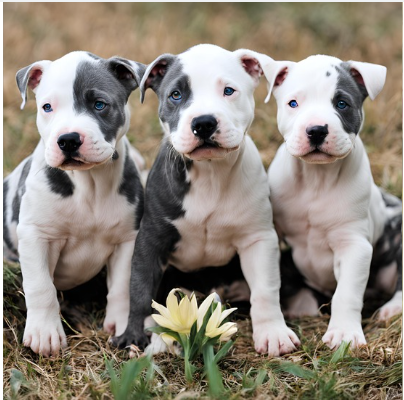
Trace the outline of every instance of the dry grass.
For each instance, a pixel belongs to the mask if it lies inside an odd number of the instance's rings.
[[[262,399],[330,399],[353,398],[366,400],[381,399],[399,399],[402,395],[402,317],[397,317],[386,323],[370,318],[364,320],[364,331],[369,346],[340,355],[338,360],[332,360],[334,353],[321,343],[321,337],[326,331],[328,315],[292,321],[291,326],[298,334],[302,342],[301,349],[287,356],[270,360],[266,357],[258,355],[253,349],[251,320],[238,320],[239,332],[233,348],[219,365],[227,392],[224,398],[239,399],[247,398]],[[25,321],[23,296],[21,292],[21,276],[18,266],[6,264],[4,275],[5,302],[4,357],[4,392],[6,398],[13,398],[14,379],[20,386],[16,398],[23,399],[75,398],[80,399],[112,399],[109,375],[106,368],[105,359],[113,361],[117,370],[127,359],[127,352],[109,348],[107,335],[101,331],[103,313],[98,303],[84,303],[77,307],[81,316],[79,326],[74,326],[81,332],[72,332],[71,322],[63,324],[68,334],[69,349],[60,357],[55,359],[43,359],[20,345]],[[181,358],[168,354],[155,356],[154,361],[160,371],[134,398],[184,399],[189,398],[207,398],[207,381],[202,376],[202,363],[197,363],[198,370],[193,384],[187,384],[184,374],[184,365]],[[262,381],[256,381],[260,371],[264,371]]]
[[[345,60],[351,59],[384,64],[388,69],[386,87],[374,102],[365,102],[366,120],[361,135],[368,150],[375,182],[401,197],[402,189],[402,4],[395,3],[164,3],[4,3],[4,173],[8,173],[25,157],[31,153],[39,139],[35,123],[35,105],[32,94],[24,112],[19,109],[21,100],[14,79],[17,70],[37,60],[58,58],[72,50],[87,50],[104,57],[117,55],[148,63],[163,52],[179,53],[197,43],[215,43],[228,49],[249,48],[268,54],[276,59],[300,60],[312,54],[330,54]],[[386,324],[369,319],[364,321],[368,347],[348,354],[337,362],[331,362],[332,353],[319,343],[327,323],[327,316],[294,321],[294,327],[302,341],[302,348],[292,355],[271,361],[254,353],[249,320],[240,321],[240,334],[230,356],[224,359],[220,366],[230,398],[285,399],[289,398],[326,399],[336,398],[389,399],[401,398],[402,352],[401,317]],[[103,316],[99,308],[83,312],[80,333],[69,332],[69,350],[60,358],[52,360],[41,359],[20,346],[25,318],[23,297],[18,273],[5,264],[4,395],[12,399],[11,383],[18,392],[15,398],[84,398],[106,399],[112,396],[103,356],[119,363],[126,359],[126,354],[109,348],[106,335],[98,329]],[[165,399],[206,397],[206,381],[197,376],[193,385],[186,386],[181,359],[166,355],[154,359],[169,383],[156,373],[151,386],[138,393],[138,398],[155,397]],[[153,162],[161,137],[157,114],[157,97],[150,92],[141,106],[136,92],[130,99],[132,113],[130,139],[146,158],[149,167]],[[264,164],[268,166],[282,140],[276,128],[276,112],[274,100],[264,106],[265,85],[261,84],[256,93],[256,117],[251,130],[251,134],[260,151]],[[304,369],[295,371],[300,377],[285,371],[289,366],[284,361],[290,361]],[[265,369],[265,379],[260,386],[256,378],[260,369]]]

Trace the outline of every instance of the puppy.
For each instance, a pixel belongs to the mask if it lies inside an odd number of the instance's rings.
[[[394,294],[393,298],[380,310],[380,318],[385,319],[402,311],[401,267],[402,247],[401,223],[402,219],[402,205],[400,200],[384,192],[374,184],[367,155],[359,135],[364,117],[362,105],[366,97],[375,98],[384,86],[386,70],[383,66],[353,61],[345,62],[330,56],[316,55],[297,63],[291,63],[277,73],[273,91],[278,107],[278,127],[285,141],[278,151],[269,169],[269,183],[274,213],[274,221],[278,234],[292,249],[293,260],[309,287],[332,298],[331,319],[323,341],[331,348],[338,347],[343,340],[351,343],[352,347],[367,344],[361,326],[361,313],[365,289],[372,269],[372,282],[378,290]],[[287,312],[296,317],[317,313],[317,303],[309,290],[303,288],[292,301],[293,306]]]
[[[182,271],[193,271],[206,267],[217,267],[225,265],[238,253],[245,278],[251,289],[251,314],[255,347],[258,352],[275,356],[293,351],[299,343],[297,336],[286,326],[279,304],[279,255],[278,240],[272,221],[272,213],[266,176],[257,148],[247,133],[255,115],[253,93],[262,73],[263,64],[271,67],[278,64],[269,57],[247,50],[228,51],[216,46],[204,44],[196,46],[179,55],[163,54],[148,66],[140,86],[142,101],[147,88],[152,88],[160,98],[159,115],[165,136],[160,151],[148,177],[145,195],[145,210],[136,244],[131,277],[131,301],[128,327],[123,335],[114,339],[113,343],[121,347],[134,343],[144,349],[149,341],[143,330],[144,320],[151,312],[151,303],[156,294],[164,270],[171,264]],[[271,83],[276,77],[269,73],[266,77]]]
[[[60,317],[56,290],[70,289],[91,279],[106,265],[108,270],[108,303],[103,328],[111,334],[124,332],[129,310],[129,283],[131,259],[143,209],[143,190],[136,165],[130,155],[132,150],[125,135],[128,130],[130,115],[127,102],[130,94],[138,87],[145,67],[141,64],[115,57],[106,60],[86,52],[72,52],[55,61],[38,61],[20,70],[15,77],[23,99],[22,109],[25,105],[28,87],[35,92],[37,105],[37,124],[41,139],[33,154],[24,160],[4,181],[3,228],[4,250],[9,259],[20,260],[27,308],[27,318],[23,341],[24,345],[45,356],[56,355],[67,343]]]

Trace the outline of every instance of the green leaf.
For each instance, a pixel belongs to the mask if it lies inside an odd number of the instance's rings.
[[[132,398],[135,385],[141,377],[140,375],[143,370],[147,369],[147,378],[146,385],[152,379],[154,368],[149,369],[152,365],[150,357],[144,357],[137,359],[133,359],[121,364],[120,367],[120,377],[115,371],[111,361],[107,360],[104,354],[104,358],[108,373],[111,379],[110,386],[112,392],[115,400],[126,400]]]
[[[19,396],[17,396],[22,384],[26,382],[25,378],[22,372],[16,369],[12,369],[11,372],[10,383],[12,395],[12,398],[16,398]]]
[[[304,368],[297,364],[295,364],[291,362],[282,362],[279,366],[279,370],[289,373],[293,375],[301,378],[310,380],[316,377],[316,373],[314,371]]]
[[[203,354],[205,370],[207,374],[208,379],[209,393],[211,397],[216,398],[220,397],[223,393],[224,389],[222,377],[219,369],[215,361],[214,349],[212,345],[205,345],[203,348]]]
[[[224,344],[224,345],[216,354],[214,360],[217,363],[219,363],[222,358],[226,355],[233,344],[234,342],[231,340],[228,341],[228,342]]]
[[[346,358],[347,355],[349,350],[350,344],[350,342],[348,342],[342,341],[342,342],[339,347],[334,353],[330,361],[330,364],[335,364]]]

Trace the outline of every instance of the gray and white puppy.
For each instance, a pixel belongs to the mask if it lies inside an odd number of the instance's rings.
[[[183,271],[193,271],[205,267],[218,267],[226,265],[238,253],[242,270],[251,290],[251,314],[255,347],[258,352],[274,356],[292,351],[299,342],[297,337],[286,325],[279,305],[279,255],[278,240],[272,221],[272,213],[266,176],[258,150],[247,133],[254,116],[254,90],[262,73],[263,64],[274,67],[277,63],[269,57],[247,50],[228,51],[216,46],[204,44],[196,46],[179,55],[163,54],[148,66],[140,86],[143,99],[146,88],[152,88],[159,97],[159,115],[165,135],[160,151],[148,177],[145,194],[145,211],[136,242],[130,289],[131,299],[128,327],[123,335],[112,340],[115,344],[124,347],[134,343],[144,349],[149,340],[144,332],[144,320],[151,312],[151,303],[156,294],[164,269],[170,264]],[[270,73],[265,76],[271,84],[276,76]],[[151,351],[160,351],[159,345]]]
[[[129,286],[130,266],[135,240],[143,210],[143,190],[136,165],[131,156],[133,152],[125,135],[129,127],[130,114],[127,102],[130,94],[137,88],[145,69],[144,65],[116,57],[104,59],[86,52],[72,52],[55,61],[38,61],[20,70],[15,77],[23,99],[22,109],[25,105],[28,87],[35,92],[37,105],[37,124],[41,139],[33,154],[24,160],[4,181],[3,227],[4,249],[6,257],[20,261],[27,309],[27,318],[23,340],[24,345],[45,356],[56,355],[67,343],[60,317],[56,289],[67,290],[90,280],[106,265],[108,269],[108,301],[103,328],[111,334],[121,334],[126,326],[129,309]]]
[[[269,169],[269,183],[277,232],[292,248],[293,261],[305,280],[308,286],[332,298],[331,319],[323,340],[331,348],[338,347],[343,340],[355,347],[366,343],[361,324],[361,315],[364,293],[371,273],[371,283],[380,291],[394,294],[393,298],[381,308],[379,316],[384,319],[402,311],[401,271],[402,265],[402,204],[399,199],[384,192],[374,184],[367,154],[361,140],[358,135],[364,121],[363,102],[368,96],[373,100],[383,88],[387,69],[379,65],[353,61],[344,62],[334,57],[317,55],[296,63],[292,63],[278,72],[273,90],[278,106],[278,127],[285,141],[278,151]],[[317,302],[310,291],[302,289],[294,298],[287,314],[297,317],[318,312]]]

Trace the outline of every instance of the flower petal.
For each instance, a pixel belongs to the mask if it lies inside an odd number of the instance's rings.
[[[196,298],[195,293],[192,293],[190,300],[191,304],[191,310],[193,317],[193,318],[194,323],[197,318],[198,307]]]
[[[237,330],[236,323],[228,322],[217,328],[210,331],[206,333],[207,336],[212,338],[217,336],[225,334],[227,331],[235,327],[236,327],[236,332]]]
[[[211,305],[215,297],[215,293],[212,293],[203,301],[198,310],[197,315],[197,329],[199,330],[201,327],[203,323],[203,320],[208,309]]]
[[[178,300],[175,294],[178,291],[180,291],[180,289],[176,288],[172,290],[171,290],[166,300],[167,308],[171,315],[171,319],[173,319],[176,323],[180,324],[178,310]]]
[[[213,333],[217,328],[218,327],[221,314],[221,303],[217,303],[217,307],[216,308],[209,319],[209,320],[206,327],[206,336],[210,337],[214,337]]]
[[[223,341],[222,342],[230,340],[231,336],[237,332],[237,326],[232,326],[234,327],[231,327],[225,332],[220,336],[219,341]]]
[[[189,298],[186,296],[181,299],[178,309],[179,320],[181,324],[184,328],[189,326],[189,327],[193,324],[189,321],[192,317],[190,314],[190,308],[191,310]]]
[[[164,328],[167,328],[176,332],[178,332],[179,326],[175,322],[170,319],[168,319],[161,315],[157,314],[152,314],[151,316],[157,324]]]
[[[166,318],[171,319],[171,315],[168,309],[162,305],[158,303],[153,300],[152,303],[152,308],[156,309],[158,312]]]
[[[220,319],[219,324],[229,315],[236,310],[238,309],[236,308],[229,308],[231,309],[224,310],[221,315]]]

